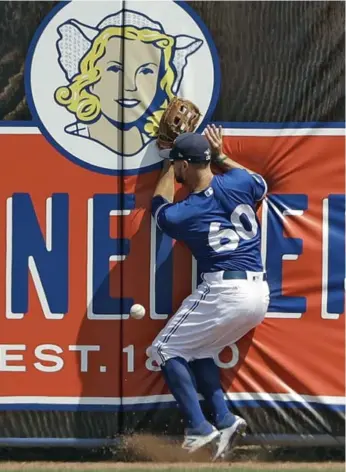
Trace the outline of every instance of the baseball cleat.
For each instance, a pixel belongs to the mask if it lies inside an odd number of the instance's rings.
[[[188,435],[190,434],[185,435],[184,441],[182,445],[182,448],[188,451],[188,453],[193,453],[200,449],[201,448],[209,444],[215,440],[220,436],[220,432],[216,429],[214,427],[214,429],[210,434],[206,435]]]
[[[220,430],[220,438],[217,447],[217,451],[213,457],[213,461],[216,461],[218,459],[223,459],[235,444],[237,439],[238,439],[242,436],[245,436],[245,432],[247,427],[246,421],[242,418],[238,416],[235,416],[236,420],[230,427]]]

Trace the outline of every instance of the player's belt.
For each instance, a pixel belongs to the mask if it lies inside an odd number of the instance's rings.
[[[223,279],[225,280],[238,279],[249,279],[248,274],[246,271],[236,271],[228,270],[223,272]],[[267,281],[267,274],[265,273],[258,273],[258,275],[255,273],[251,274],[253,275],[254,279],[259,277],[261,276],[263,281]]]

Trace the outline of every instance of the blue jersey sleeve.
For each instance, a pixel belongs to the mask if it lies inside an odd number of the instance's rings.
[[[263,200],[267,193],[267,183],[261,175],[254,173],[250,173],[244,169],[233,169],[225,174],[224,174],[229,180],[230,189],[234,188],[235,184],[239,190],[243,189],[249,192],[256,203],[257,202]]]
[[[265,180],[261,175],[254,173],[248,175],[253,179],[252,184],[253,188],[253,192],[255,201],[260,201],[264,199],[267,193],[268,189],[267,184]]]
[[[177,230],[181,219],[181,215],[179,213],[179,203],[171,203],[161,196],[155,196],[152,200],[152,214],[158,227],[172,238],[176,239],[178,231]]]

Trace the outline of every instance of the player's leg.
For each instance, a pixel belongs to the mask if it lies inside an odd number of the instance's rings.
[[[208,344],[209,352],[203,351],[196,358],[204,358],[203,353],[213,357],[222,351],[222,349],[236,342],[263,321],[269,302],[269,292],[267,284],[263,282],[260,278],[244,280],[236,280],[223,279],[221,274],[213,274],[209,276],[211,285],[219,295],[217,298],[214,317],[215,324],[213,330],[213,337]],[[222,421],[219,417],[217,426],[221,434],[217,453],[214,458],[216,459],[226,454],[237,437],[245,431],[246,427],[246,423],[242,418],[235,416],[235,421],[231,424],[232,418],[227,414]],[[219,408],[222,415],[225,411],[219,396],[217,396],[218,402],[213,404],[214,408]]]
[[[196,380],[198,390],[203,396],[208,406],[213,411],[215,424],[220,433],[217,449],[213,459],[216,460],[224,455],[226,451],[230,449],[234,440],[245,432],[247,425],[245,421],[240,417],[232,413],[228,408],[221,385],[220,376],[220,370],[212,358],[196,359],[189,364]]]
[[[185,439],[182,447],[193,452],[211,442],[219,436],[218,432],[206,419],[202,411],[190,368],[186,360],[180,357],[175,357],[167,360],[164,364],[160,366],[167,385],[177,402],[186,420],[188,427],[185,431]]]
[[[254,284],[248,284],[246,280],[226,281],[222,279],[223,272],[222,273],[205,274],[209,279],[200,286],[191,296],[186,299],[181,308],[156,339],[152,347],[152,356],[161,365],[165,366],[170,359],[181,358],[188,362],[194,359],[201,359],[214,356],[226,346],[238,340],[263,319],[265,309],[260,307],[259,300],[263,298]],[[222,429],[222,436],[217,455],[221,455],[226,448],[228,442],[232,442],[234,436],[238,431],[238,426],[244,428],[244,421],[237,418],[237,422]],[[176,388],[176,394],[172,391],[180,405],[186,401]],[[182,383],[177,376],[175,380],[178,384],[181,392]],[[167,375],[172,377],[172,373]],[[196,396],[194,400],[196,406]],[[190,399],[193,397],[188,394]]]
[[[230,411],[226,402],[220,379],[220,370],[212,358],[206,358],[202,359],[197,359],[190,362],[190,366],[196,380],[198,390],[203,396],[209,408],[211,408],[214,418],[215,424],[218,429],[221,429],[232,425],[236,418]]]
[[[219,436],[218,432],[206,419],[201,408],[195,384],[195,380],[189,366],[188,361],[193,352],[190,347],[194,344],[196,329],[196,318],[199,312],[199,307],[209,291],[208,287],[204,285],[199,287],[192,295],[185,300],[178,311],[166,326],[159,334],[152,344],[152,356],[160,366],[167,385],[172,393],[185,417],[187,428],[183,447],[192,452],[209,443]]]
[[[197,429],[206,434],[210,433],[213,429],[211,425],[207,422],[200,406],[199,400],[190,368],[186,360],[181,357],[175,357],[168,360],[160,366],[164,378],[169,389],[175,398],[186,419],[186,425],[190,428]]]

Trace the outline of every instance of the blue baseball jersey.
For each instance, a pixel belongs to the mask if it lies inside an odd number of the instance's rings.
[[[161,196],[154,197],[152,203],[152,213],[159,228],[174,239],[182,241],[187,245],[198,262],[200,272],[212,272],[226,270],[236,270],[263,271],[261,256],[261,242],[260,227],[256,212],[256,204],[266,196],[267,186],[265,181],[259,174],[252,174],[242,169],[234,169],[226,173],[214,176],[209,187],[204,191],[190,194],[186,199],[176,203],[170,203]]]

